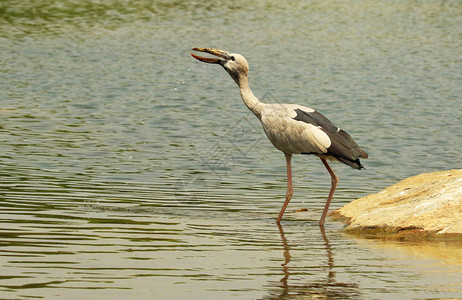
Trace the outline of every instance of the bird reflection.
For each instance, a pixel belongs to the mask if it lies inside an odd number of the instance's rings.
[[[360,293],[357,284],[353,283],[342,283],[336,281],[336,275],[333,254],[328,238],[323,227],[320,227],[320,235],[323,240],[323,245],[325,249],[327,257],[327,280],[320,280],[319,278],[321,274],[315,279],[316,282],[301,284],[298,283],[301,279],[297,279],[297,284],[289,284],[290,270],[289,264],[291,261],[290,246],[287,240],[282,225],[277,224],[282,242],[284,262],[282,265],[282,269],[284,276],[280,279],[281,285],[279,285],[281,290],[273,292],[268,296],[262,299],[299,299],[306,299],[307,296],[314,297],[330,298],[355,299],[359,297]]]
[[[286,295],[288,291],[288,282],[287,282],[290,275],[289,269],[288,265],[291,259],[291,256],[289,250],[290,250],[290,246],[288,245],[287,240],[285,236],[284,231],[280,223],[277,223],[283,245],[283,249],[284,249],[283,253],[284,257],[284,263],[282,264],[284,276],[284,277],[279,281],[283,283],[283,294],[281,294],[281,296]]]
[[[320,227],[321,236],[322,236],[326,250],[328,259],[328,271],[329,269],[328,276],[328,283],[334,283],[335,281],[335,273],[333,270],[334,266],[334,262],[332,252],[327,235],[326,235],[324,227]]]

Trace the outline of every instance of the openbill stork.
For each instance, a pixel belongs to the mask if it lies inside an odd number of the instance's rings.
[[[292,154],[310,154],[318,156],[331,176],[331,188],[318,226],[323,227],[330,203],[338,183],[338,178],[328,164],[327,159],[341,162],[355,169],[364,169],[359,158],[367,158],[368,154],[359,147],[349,134],[337,127],[329,120],[316,110],[296,104],[266,104],[259,101],[250,90],[248,82],[248,75],[249,67],[247,61],[242,55],[230,53],[226,51],[210,48],[193,48],[193,50],[213,54],[215,58],[203,57],[190,53],[194,58],[202,62],[221,65],[239,86],[241,96],[245,105],[261,121],[263,129],[271,143],[285,154],[287,170],[287,187],[286,198],[276,222],[279,224],[293,193],[291,165]]]

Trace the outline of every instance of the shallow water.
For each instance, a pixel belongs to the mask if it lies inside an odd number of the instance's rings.
[[[102,3],[83,1],[32,1],[3,1],[0,5],[0,198],[0,298],[61,298],[212,299],[385,298],[462,298],[461,247],[456,243],[390,241],[361,239],[342,233],[342,225],[329,220],[323,233],[317,225],[330,184],[329,176],[316,157],[294,157],[294,196],[280,229],[274,223],[285,193],[285,159],[266,139],[257,119],[242,105],[236,85],[221,68],[196,62],[189,55],[190,47],[214,47],[244,54],[250,63],[250,85],[260,100],[270,103],[298,103],[317,109],[351,134],[370,155],[362,172],[337,164],[332,165],[341,180],[331,208],[337,208],[354,199],[374,193],[406,177],[425,172],[460,168],[462,133],[461,110],[462,78],[462,5],[457,1],[245,1],[179,2],[143,1]],[[308,212],[294,212],[305,207]]]

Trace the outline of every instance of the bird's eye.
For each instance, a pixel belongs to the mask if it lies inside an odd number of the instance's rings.
[[[235,61],[235,57],[233,56],[232,55],[230,59],[233,61]]]

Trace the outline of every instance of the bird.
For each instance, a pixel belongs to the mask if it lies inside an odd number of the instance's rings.
[[[368,154],[362,150],[349,134],[336,126],[322,114],[311,108],[296,104],[268,104],[260,102],[250,89],[248,79],[249,65],[244,56],[226,51],[212,48],[201,48],[197,47],[192,50],[213,55],[215,57],[205,57],[190,53],[195,59],[202,62],[219,65],[223,67],[239,87],[241,98],[246,106],[260,121],[264,131],[271,143],[285,154],[287,174],[287,188],[285,201],[276,220],[278,225],[293,195],[291,161],[294,154],[314,155],[318,156],[331,177],[331,188],[320,219],[318,225],[323,228],[328,210],[338,183],[338,178],[331,168],[327,161],[337,161],[359,170],[364,168],[359,158],[368,158]]]

